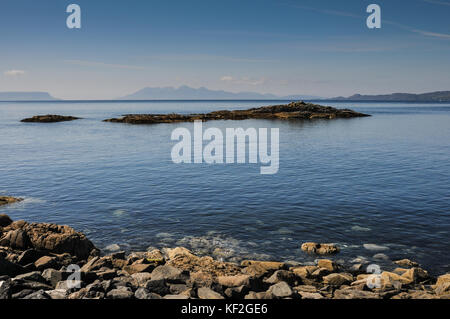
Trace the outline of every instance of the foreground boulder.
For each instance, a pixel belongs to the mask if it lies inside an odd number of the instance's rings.
[[[360,113],[347,109],[340,109],[302,102],[294,102],[286,105],[279,105],[256,108],[245,110],[223,111],[219,111],[203,114],[191,114],[187,115],[177,114],[129,114],[119,118],[113,118],[104,120],[104,122],[109,122],[135,124],[148,124],[167,123],[190,122],[198,120],[204,121],[219,120],[235,120],[258,119],[304,120],[364,117],[369,115]]]
[[[33,248],[39,251],[47,251],[53,253],[60,254],[67,253],[81,260],[86,259],[97,250],[91,241],[87,239],[85,235],[68,226],[64,226],[44,223],[29,223],[22,221],[18,221],[9,224],[1,229],[0,236],[0,246],[9,247],[15,249],[25,250],[29,248]],[[4,216],[2,220],[7,220]]]
[[[51,115],[37,115],[39,116],[34,116],[30,118],[26,118],[20,121],[23,122],[44,123],[51,123],[58,122],[71,121],[80,119],[81,118],[71,116]]]

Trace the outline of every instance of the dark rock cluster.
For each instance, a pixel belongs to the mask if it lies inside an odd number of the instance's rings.
[[[21,120],[21,122],[44,123],[51,123],[58,122],[71,121],[80,119],[81,118],[71,116],[51,115],[39,115],[28,118]]]
[[[300,102],[295,102],[285,105],[279,105],[256,108],[245,110],[223,111],[219,111],[203,114],[191,114],[187,115],[177,114],[131,114],[118,118],[105,119],[104,122],[109,122],[135,124],[150,124],[165,123],[192,122],[198,120],[204,121],[219,120],[235,120],[258,119],[302,120],[344,118],[365,117],[370,115],[360,113],[347,109],[338,109],[331,107],[322,106],[310,103]]]

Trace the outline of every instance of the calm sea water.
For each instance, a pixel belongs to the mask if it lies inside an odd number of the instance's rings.
[[[145,249],[151,246],[162,247],[187,246],[200,253],[211,253],[232,261],[236,257],[292,260],[307,262],[315,259],[302,253],[298,247],[305,241],[334,242],[342,246],[342,252],[335,258],[348,260],[360,256],[389,268],[390,262],[376,260],[381,252],[392,259],[413,258],[434,273],[450,271],[450,104],[327,103],[337,107],[348,107],[374,116],[347,120],[290,122],[257,120],[207,122],[203,127],[278,127],[280,131],[280,169],[277,175],[259,175],[259,164],[232,165],[172,164],[170,153],[175,142],[170,140],[171,131],[178,126],[193,128],[190,123],[138,126],[101,122],[101,120],[127,113],[205,112],[221,109],[240,109],[273,104],[269,102],[241,102],[49,103],[0,103],[0,193],[24,197],[24,202],[0,209],[14,219],[67,224],[85,233],[101,249],[115,243],[125,250]],[[27,124],[18,122],[23,118],[47,113],[79,116],[85,118],[78,121],[48,124]],[[384,246],[374,251],[364,243]]]

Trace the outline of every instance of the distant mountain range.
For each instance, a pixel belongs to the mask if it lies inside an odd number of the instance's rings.
[[[57,100],[56,98],[52,97],[49,93],[45,92],[0,92],[0,101],[46,101]]]
[[[398,93],[389,94],[385,95],[362,95],[358,94],[348,97],[338,97],[326,100],[341,101],[352,101],[356,102],[358,101],[391,102],[450,102],[450,91],[440,91],[436,92],[426,93],[420,94]]]
[[[219,90],[212,90],[202,87],[198,88],[198,89],[187,86],[182,86],[178,88],[170,87],[160,87],[152,88],[150,87],[144,88],[132,94],[119,98],[121,100],[175,100],[179,99],[192,100],[228,100],[232,99],[239,100],[239,99],[246,100],[292,100],[315,99],[320,98],[316,96],[303,95],[279,96],[272,94],[263,94],[251,92],[243,92],[235,93]]]
[[[252,92],[242,92],[236,93],[219,90],[212,90],[202,87],[197,89],[186,86],[182,86],[178,88],[168,87],[144,88],[132,94],[122,97],[116,100],[288,100],[292,101],[305,100],[359,102],[450,102],[450,91],[441,91],[421,94],[399,93],[380,95],[366,95],[356,94],[349,97],[338,97],[326,99],[317,96],[305,95],[300,95],[280,96],[272,94],[263,94]],[[60,100],[45,92],[0,92],[0,101],[55,101]]]

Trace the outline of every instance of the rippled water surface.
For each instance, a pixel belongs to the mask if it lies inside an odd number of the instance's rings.
[[[135,126],[115,123],[102,123],[103,119],[130,113],[206,112],[221,109],[247,108],[272,104],[268,102],[195,102],[87,103],[0,103],[0,193],[24,197],[24,202],[0,209],[15,219],[66,224],[84,232],[100,249],[115,243],[125,250],[182,245],[187,246],[199,252],[213,252],[219,257],[230,258],[234,256],[304,261],[313,260],[299,251],[299,245],[304,241],[336,242],[344,248],[338,258],[346,259],[361,256],[373,261],[373,255],[383,253],[392,259],[406,257],[416,260],[426,268],[439,273],[450,270],[450,104],[438,104],[328,103],[337,107],[348,107],[374,116],[347,120],[293,122],[257,120],[207,122],[205,127],[277,127],[280,131],[280,169],[277,175],[259,175],[259,164],[219,165],[172,163],[170,153],[175,142],[170,140],[172,130],[177,127],[193,128],[191,123]],[[48,113],[84,117],[80,121],[46,124],[19,123],[22,118]],[[365,243],[383,246],[371,251]]]

